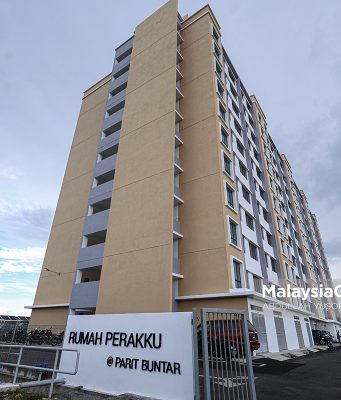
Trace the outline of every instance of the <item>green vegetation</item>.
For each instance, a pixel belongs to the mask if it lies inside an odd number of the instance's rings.
[[[0,392],[0,400],[41,400],[44,398],[44,394],[36,392],[30,392],[23,390],[18,390],[10,391],[11,390],[7,391]]]

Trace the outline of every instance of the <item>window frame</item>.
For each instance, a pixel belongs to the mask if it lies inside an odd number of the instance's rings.
[[[237,193],[235,189],[225,180],[224,181],[224,189],[225,205],[235,212],[236,213],[238,213],[237,206]],[[233,200],[234,204],[232,207],[228,201],[227,192],[227,188],[229,188],[232,192]]]
[[[230,245],[240,250],[242,250],[241,245],[241,234],[240,225],[235,219],[228,215],[227,217],[228,235],[228,241]],[[232,221],[232,224],[236,225],[237,243],[238,244],[233,243],[231,240],[231,235],[230,224]]]
[[[231,146],[230,139],[231,139],[230,135],[227,131],[220,122],[219,127],[220,125],[220,137],[222,145],[230,151],[231,150]],[[223,136],[224,134],[227,138],[227,143],[225,143],[223,139]]]
[[[253,216],[251,216],[251,214],[246,211],[244,211],[245,213],[245,222],[247,227],[253,231],[255,231],[255,221]],[[251,221],[251,224],[247,223]]]
[[[253,243],[252,241],[248,240],[249,246],[249,254],[252,259],[256,261],[259,261],[258,246]],[[252,253],[251,248],[254,248],[256,251],[255,256],[256,254],[256,258],[252,256]]]
[[[222,170],[225,175],[226,175],[233,181],[235,180],[234,165],[232,157],[227,154],[224,150],[221,150],[221,154],[222,160],[221,158],[222,166]],[[230,165],[230,174],[225,168],[225,159],[226,159],[229,161]]]

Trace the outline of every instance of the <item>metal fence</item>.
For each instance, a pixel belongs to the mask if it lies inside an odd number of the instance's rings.
[[[53,390],[54,383],[66,383],[63,379],[57,379],[57,373],[60,373],[68,375],[75,375],[78,371],[80,353],[78,350],[72,349],[55,348],[39,346],[12,345],[4,344],[0,346],[0,370],[6,368],[13,369],[13,385],[16,385],[18,378],[25,376],[19,372],[30,371],[36,372],[36,382],[19,383],[19,387],[29,387],[38,386],[39,382],[43,384],[47,382],[50,386],[49,393],[49,399],[51,398]],[[75,353],[75,366],[73,370],[69,371],[60,370],[59,365],[62,352],[71,352]],[[43,374],[47,374],[52,378],[46,381],[41,381]],[[30,380],[34,377],[30,376]]]
[[[28,323],[16,322],[7,323],[0,326],[0,343],[7,344],[39,345],[61,346],[63,342],[65,326],[61,325],[50,326],[42,325],[28,325]]]
[[[240,400],[256,400],[256,396],[253,371],[252,366],[250,344],[250,336],[245,311],[235,310],[213,309],[204,309],[201,310],[201,324],[197,327],[198,333],[199,373],[203,377],[204,383],[204,395],[205,400],[217,399]]]

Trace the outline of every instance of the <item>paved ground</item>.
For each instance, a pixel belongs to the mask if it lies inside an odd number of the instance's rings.
[[[253,364],[257,395],[257,400],[274,400],[278,399],[289,400],[341,400],[341,347],[336,347],[333,351],[325,350],[305,356],[294,359],[279,361],[269,358],[258,358],[253,360]],[[134,399],[130,395],[121,397],[97,395],[75,390],[68,391],[64,388],[56,391],[56,398],[60,400],[79,399],[90,399],[94,400],[111,399]],[[35,356],[39,362],[43,361],[50,364],[52,358],[50,352],[44,353],[38,352]],[[232,381],[219,381],[219,390],[228,391],[228,387],[231,387]],[[201,367],[200,372],[201,377],[200,381],[201,391],[203,394],[203,372]],[[232,374],[234,380],[238,378],[237,374]]]
[[[258,359],[254,361],[254,372],[256,379],[257,400],[273,400],[278,399],[289,400],[341,400],[341,348],[337,347],[332,351],[324,351],[287,361],[277,361],[269,359]]]

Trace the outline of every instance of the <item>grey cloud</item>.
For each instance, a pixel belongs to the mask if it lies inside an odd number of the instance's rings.
[[[23,209],[21,213],[24,220],[35,227],[43,229],[49,229],[51,224],[52,216],[52,210],[47,208],[38,208],[36,209]]]
[[[307,194],[308,198],[330,209],[338,206],[341,201],[341,169],[339,165],[341,150],[341,102],[335,105],[328,116],[309,123],[303,131],[298,137],[295,142],[294,174],[300,184]]]
[[[15,204],[11,207],[7,204],[6,214],[0,215],[0,225],[3,228],[0,232],[1,243],[5,246],[10,246],[10,243],[16,243],[16,246],[31,246],[36,245],[37,241],[41,244],[46,243],[52,221],[53,210],[49,208],[37,207],[26,207]]]
[[[330,258],[341,258],[341,237],[335,237],[325,242],[325,248],[327,253]]]

